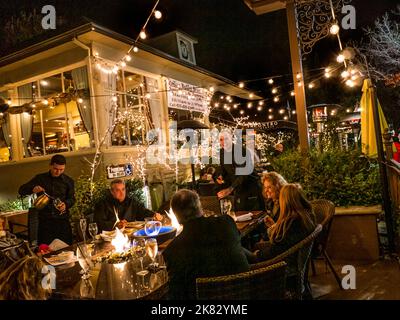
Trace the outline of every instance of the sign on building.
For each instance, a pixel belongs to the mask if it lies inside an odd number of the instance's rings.
[[[211,98],[211,95],[207,89],[201,88],[185,83],[172,79],[167,79],[166,82],[168,100],[168,104],[169,108],[192,111],[193,112],[208,113],[208,104]]]
[[[108,179],[112,179],[130,176],[134,175],[133,174],[133,169],[131,164],[122,164],[120,165],[111,165],[107,166],[107,177]]]

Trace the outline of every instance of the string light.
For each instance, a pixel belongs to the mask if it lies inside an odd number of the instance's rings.
[[[248,103],[247,106],[248,109],[250,109],[254,106],[253,105],[252,103]]]
[[[272,111],[273,113],[273,109],[271,108],[267,111],[271,113]]]
[[[282,114],[286,111],[284,109],[280,109],[279,112],[281,114]]]
[[[297,73],[296,78],[296,79],[300,80],[298,79],[301,79],[301,74],[299,73]]]
[[[341,75],[342,78],[348,78],[350,74],[347,70],[346,70],[342,72]]]
[[[257,109],[258,111],[262,111],[262,107],[260,105]]]
[[[337,57],[337,62],[339,63],[343,63],[345,60],[345,56],[343,54],[339,54]]]
[[[350,79],[346,81],[346,85],[352,88],[353,87],[355,86],[354,81]]]
[[[242,82],[239,83],[239,88],[244,88],[245,84]]]
[[[210,92],[214,92],[215,90],[213,86],[210,86],[209,89]]]
[[[259,104],[261,106],[265,105],[264,104],[264,101],[259,101],[258,105]]]
[[[249,97],[251,100],[254,96],[254,94],[252,93],[251,94],[250,92]]]
[[[269,120],[273,119],[273,115],[269,115],[268,118]]]
[[[133,50],[136,54],[139,50],[137,46],[134,46],[133,49]]]
[[[273,89],[272,90],[272,94],[275,94],[279,91],[277,90],[279,89],[275,88]]]
[[[296,110],[294,110],[293,109],[292,114],[296,114]]]
[[[315,87],[316,86],[312,83],[311,82],[308,86],[310,90],[311,89]]]
[[[139,33],[139,37],[143,40],[145,40],[147,37],[147,35],[145,31],[143,30]]]
[[[240,113],[242,116],[244,114],[244,110],[241,110]]]
[[[274,82],[274,80],[273,79],[269,79],[268,82],[269,84],[273,84]]]
[[[156,18],[157,19],[161,19],[162,18],[162,14],[161,11],[157,10],[154,12],[155,19]]]
[[[274,97],[274,102],[279,102],[279,97]]]
[[[82,102],[83,104],[83,99],[82,98],[78,98],[77,102],[81,104]]]
[[[335,23],[331,25],[330,29],[330,33],[333,35],[337,35],[339,33],[340,29],[340,28],[337,22],[335,22]]]
[[[126,55],[125,58],[126,61],[130,62],[132,59],[133,58],[129,55]]]
[[[291,91],[291,96],[295,96],[295,92],[293,91]]]

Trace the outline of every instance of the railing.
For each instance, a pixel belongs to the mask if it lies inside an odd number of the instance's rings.
[[[400,163],[394,160],[393,159],[393,141],[391,135],[386,128],[383,135],[386,154],[386,158],[384,163],[386,167],[390,192],[391,199],[391,203],[392,207],[394,220],[398,219],[400,215]]]

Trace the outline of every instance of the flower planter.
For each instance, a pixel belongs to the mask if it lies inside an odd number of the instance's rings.
[[[327,246],[327,251],[330,257],[335,260],[351,263],[353,261],[362,261],[369,262],[378,260],[380,255],[379,242],[379,237],[377,223],[377,218],[382,212],[381,205],[375,206],[362,206],[340,207],[336,207],[335,214],[332,223]]]

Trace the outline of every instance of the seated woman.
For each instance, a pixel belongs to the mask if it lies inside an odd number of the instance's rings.
[[[265,200],[266,210],[269,214],[264,220],[266,227],[268,228],[277,221],[280,213],[279,198],[280,192],[283,186],[287,184],[286,180],[279,174],[275,172],[264,172],[262,176],[261,180],[263,187],[262,193]]]
[[[265,242],[255,253],[258,261],[262,261],[270,259],[286,251],[312,233],[315,227],[315,217],[313,213],[311,205],[305,197],[299,186],[295,184],[288,184],[282,187],[279,198],[280,213],[276,223],[272,225],[269,231],[269,242]],[[290,270],[292,261],[287,261]]]
[[[51,278],[48,282],[44,282],[48,270],[46,266],[40,258],[36,256],[27,256],[15,262],[4,271],[0,276],[0,300],[45,300],[51,295]],[[42,285],[46,283],[47,287]],[[51,273],[47,276],[51,277]]]

